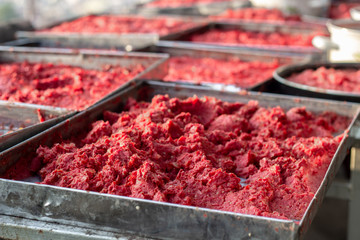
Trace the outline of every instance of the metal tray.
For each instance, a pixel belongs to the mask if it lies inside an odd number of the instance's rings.
[[[73,48],[86,48],[113,49],[130,51],[146,47],[152,45],[164,37],[172,37],[176,32],[163,36],[153,33],[123,33],[119,34],[113,33],[55,33],[47,32],[25,31],[18,31],[16,34],[16,38],[25,38],[40,41],[43,46],[48,47]],[[189,23],[194,23],[194,28],[205,25],[200,20],[194,21],[190,18],[182,18],[178,16],[173,18]],[[152,19],[157,17],[155,16],[121,15],[125,17],[141,17],[147,19]],[[75,18],[45,27],[44,29],[50,28],[65,22],[75,20]],[[170,16],[162,16],[166,18]]]
[[[267,51],[273,51],[284,52],[308,54],[315,54],[319,55],[324,53],[314,47],[310,46],[309,47],[303,46],[283,46],[277,45],[269,46],[249,44],[237,44],[215,43],[190,42],[189,39],[190,35],[195,34],[202,33],[214,29],[226,30],[231,29],[239,29],[248,31],[265,32],[275,32],[303,34],[307,34],[317,32],[328,33],[325,27],[312,24],[298,24],[284,23],[280,24],[272,23],[273,24],[267,23],[267,24],[256,22],[243,21],[235,23],[212,22],[202,27],[192,29],[192,31],[188,31],[183,33],[179,33],[176,37],[170,36],[163,37],[161,40],[172,41],[176,41],[176,44],[192,44],[198,47],[215,46],[221,49],[227,49],[231,50],[242,49],[246,48]]]
[[[174,7],[162,7],[148,6],[146,5],[138,9],[138,13],[143,14],[150,14],[154,15],[159,14],[168,14],[197,16],[206,16],[220,13],[225,10],[229,8],[237,8],[246,7],[251,5],[249,1],[245,0],[230,0],[222,2],[204,3],[200,3],[191,5],[185,5]]]
[[[359,137],[360,120],[359,115],[360,106],[356,104],[301,98],[294,98],[270,94],[263,94],[209,90],[205,87],[188,84],[163,83],[154,81],[137,81],[136,84],[124,89],[117,95],[98,105],[94,106],[38,135],[12,148],[0,153],[0,174],[22,157],[32,156],[39,145],[51,145],[61,139],[65,139],[82,131],[85,125],[100,118],[104,110],[120,111],[129,97],[133,97],[139,100],[150,100],[155,94],[168,94],[172,97],[187,97],[195,94],[199,96],[213,96],[226,101],[248,102],[250,100],[257,100],[261,106],[275,107],[280,106],[285,109],[293,107],[305,106],[309,110],[314,112],[331,111],[351,117],[353,121],[348,128],[348,133],[343,139],[333,158],[323,181],[302,219],[298,221],[262,217],[166,203],[64,188],[19,181],[0,179],[0,215],[20,217],[24,220],[63,224],[69,227],[86,228],[95,231],[103,231],[122,234],[131,233],[143,237],[166,239],[289,239],[301,239],[310,225],[338,168],[355,140],[354,137]],[[59,233],[54,230],[54,235]]]
[[[136,64],[141,64],[145,67],[144,71],[128,81],[130,85],[133,80],[138,78],[147,79],[159,79],[163,77],[167,74],[167,65],[165,62],[168,56],[167,54],[145,53],[132,53],[101,50],[83,50],[61,49],[38,48],[22,47],[4,47],[0,47],[0,63],[9,62],[18,62],[22,61],[35,62],[43,62],[60,63],[68,65],[77,66],[87,69],[102,69],[104,64],[120,65],[126,67],[130,67]],[[97,100],[94,105],[110,96],[120,89],[120,85],[118,89],[110,93],[102,98]]]
[[[330,18],[330,11],[331,7],[336,7],[338,8],[340,4],[359,4],[359,1],[357,0],[350,1],[352,0],[348,1],[332,1],[332,3],[329,7],[327,14],[327,16],[321,17],[306,15],[302,16],[302,18],[303,20],[315,23],[326,25],[327,22],[329,21],[336,20],[340,20],[341,18],[339,19],[334,19]],[[350,15],[352,15],[351,12],[351,7],[349,10]],[[350,17],[348,18],[342,18],[344,19],[349,19]]]
[[[249,22],[253,22],[265,24],[284,24],[295,26],[293,27],[298,28],[302,26],[307,27],[313,25],[314,28],[326,30],[326,25],[320,18],[320,21],[316,21],[317,17],[312,18],[311,16],[306,17],[301,15],[299,15],[301,21],[296,21],[290,20],[284,21],[280,20],[273,20],[255,19],[251,19],[231,18],[225,18],[218,14],[222,14],[226,12],[226,11],[221,12],[221,13],[214,15],[209,18],[211,18],[213,22],[228,23],[236,23]],[[261,7],[251,7],[254,8],[260,8],[261,10]]]
[[[0,101],[0,152],[20,142],[25,140],[50,127],[70,117],[75,114],[75,112],[60,108],[50,107],[32,104],[17,103],[13,103],[5,101]]]
[[[298,83],[292,82],[286,78],[294,73],[302,72],[307,69],[316,69],[322,66],[329,68],[342,69],[351,68],[360,69],[360,63],[322,63],[311,63],[295,64],[278,68],[274,73],[274,79],[279,83],[282,92],[292,95],[312,97],[345,101],[360,102],[360,93],[356,93],[333,90],[320,88]]]
[[[269,52],[265,53],[260,51],[246,49],[242,49],[235,51],[231,51],[208,48],[209,49],[199,49],[195,46],[177,46],[169,42],[160,41],[159,43],[150,47],[140,50],[142,51],[164,53],[169,54],[171,58],[171,56],[188,56],[196,58],[206,57],[224,60],[235,58],[237,58],[243,61],[254,61],[271,62],[275,59],[279,61],[280,64],[290,64],[302,62],[307,62],[313,60],[311,55],[297,55],[295,54],[283,55],[276,52]],[[227,85],[219,83],[208,83],[205,82],[201,83],[196,83],[201,85],[208,86],[211,88],[220,90],[229,89],[236,89],[240,90],[241,87],[234,85]],[[267,79],[263,79],[263,82],[258,83],[244,89],[250,90],[255,89],[262,90],[261,86],[266,82],[271,80],[272,76]],[[183,82],[192,82],[190,81],[182,81],[179,79],[178,83]]]

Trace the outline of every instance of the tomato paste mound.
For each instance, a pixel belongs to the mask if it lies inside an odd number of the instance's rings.
[[[140,65],[134,65],[131,69],[118,66],[105,65],[103,70],[96,70],[84,69],[80,67],[64,65],[61,64],[57,65],[50,63],[31,63],[23,62],[0,64],[0,99],[4,100],[54,106],[76,110],[84,109],[107,95],[131,79],[144,70],[144,67]]]
[[[168,75],[163,79],[167,81],[175,81],[182,80],[200,83],[219,83],[236,85],[242,87],[251,87],[272,77],[273,71],[281,65],[275,60],[271,62],[265,62],[257,61],[245,62],[235,58],[227,60],[223,60],[210,58],[194,58],[186,56],[181,56],[179,57],[174,57],[170,58]]]
[[[350,9],[356,7],[360,6],[360,3],[341,3],[339,4],[332,4],[329,11],[329,17],[333,19],[344,19],[351,18]]]
[[[159,7],[163,8],[170,7],[174,7],[191,6],[197,4],[205,4],[221,2],[230,2],[230,0],[156,0],[147,4],[146,6],[151,7]]]
[[[195,42],[201,42],[221,44],[236,44],[259,45],[274,45],[297,46],[302,46],[311,47],[313,38],[317,34],[287,34],[279,32],[255,32],[239,30],[225,30],[214,29],[201,33],[194,34],[190,37],[190,41]]]
[[[295,73],[288,77],[288,80],[298,83],[303,84],[310,86],[333,90],[343,91],[347,92],[360,93],[360,69],[339,69],[320,67],[314,70],[310,69],[305,70],[300,73]]]
[[[85,16],[69,22],[65,22],[52,28],[48,29],[42,30],[42,32],[47,32],[60,33],[64,32],[81,33],[155,33],[161,35],[166,35],[175,32],[187,29],[194,26],[195,24],[190,22],[186,22],[173,18],[160,18],[148,19],[141,17],[130,17],[110,15],[98,16],[91,15],[89,16]]]
[[[120,113],[104,111],[104,119],[92,123],[87,133],[69,140],[55,144],[51,147],[41,146],[37,149],[37,155],[31,163],[31,169],[38,172],[42,179],[41,183],[125,196],[215,209],[262,216],[290,219],[301,219],[308,205],[319,186],[342,137],[333,137],[332,133],[344,130],[349,123],[348,118],[327,112],[314,114],[301,107],[286,111],[279,107],[269,108],[260,107],[257,102],[251,101],[246,104],[225,102],[209,97],[200,98],[194,97],[182,100],[158,94],[150,103],[129,100],[125,111]],[[10,171],[5,176],[12,176]]]
[[[282,21],[280,22],[287,21],[301,21],[301,20],[300,16],[296,15],[287,15],[283,14],[280,10],[276,9],[258,8],[242,8],[238,9],[229,9],[223,13],[216,16],[210,18],[219,20],[226,19],[236,19],[256,21]]]

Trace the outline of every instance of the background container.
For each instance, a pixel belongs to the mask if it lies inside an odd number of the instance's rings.
[[[135,65],[140,64],[144,67],[144,71],[135,76],[127,81],[129,83],[134,79],[138,78],[149,79],[157,79],[161,78],[167,74],[167,65],[164,63],[168,55],[164,54],[148,53],[131,53],[100,50],[82,50],[60,49],[37,48],[21,47],[0,47],[0,63],[23,62],[21,61],[34,62],[43,62],[81,67],[85,69],[91,69],[102,70],[105,65],[118,65],[126,68],[130,68]],[[109,93],[100,99],[94,99],[93,105],[101,101],[118,90]],[[119,85],[118,89],[122,87]]]
[[[321,98],[335,100],[356,102],[360,102],[360,93],[356,93],[340,91],[320,88],[293,82],[286,78],[293,74],[301,72],[308,69],[316,69],[320,67],[332,68],[339,69],[360,69],[360,64],[354,63],[317,63],[294,64],[287,66],[281,67],[274,72],[274,79],[280,83],[281,91],[291,95],[304,96],[317,98]]]

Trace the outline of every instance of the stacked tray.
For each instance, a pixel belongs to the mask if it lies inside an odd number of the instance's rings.
[[[257,61],[267,63],[274,63],[275,60],[280,65],[286,65],[301,62],[306,62],[311,61],[314,56],[310,55],[284,54],[277,52],[267,52],[265,53],[260,51],[245,49],[239,49],[235,51],[220,50],[211,48],[205,49],[199,49],[193,46],[180,46],[171,42],[161,41],[154,46],[141,50],[146,51],[169,54],[170,58],[166,62],[170,62],[171,57],[187,56],[194,59],[201,58],[210,58],[220,60],[232,60],[237,59],[246,62]],[[198,82],[191,81],[190,79],[174,79],[171,81],[185,82],[199,84],[210,87],[214,89],[223,90],[223,89],[236,90],[244,89],[251,90],[255,89],[261,91],[265,90],[262,86],[266,86],[267,82],[272,80],[272,75],[269,76],[254,84],[247,86],[241,84],[241,79],[239,78],[239,85],[229,85],[219,82],[208,82],[204,81]],[[217,71],[216,69],[210,70],[208,71]]]
[[[245,93],[210,90],[204,86],[184,85],[172,83],[150,82],[138,81],[102,103],[92,107],[69,119],[20,144],[5,151],[0,154],[1,168],[2,173],[22,158],[26,158],[33,155],[37,147],[41,145],[50,146],[55,143],[75,135],[83,130],[86,125],[101,118],[102,114],[105,110],[121,110],[129,97],[139,100],[150,100],[155,94],[168,94],[172,97],[184,98],[195,94],[199,96],[212,96],[226,101],[247,102],[252,99],[259,102],[260,106],[269,107],[279,106],[285,109],[304,106],[309,110],[315,112],[330,111],[350,117],[352,121],[332,160],[325,176],[318,190],[302,218],[293,220],[284,220],[180,205],[91,192],[64,188],[26,182],[0,179],[0,215],[15,218],[23,217],[22,225],[26,225],[26,221],[33,222],[38,221],[49,224],[67,225],[63,231],[52,232],[46,231],[47,236],[63,237],[70,234],[64,230],[70,228],[81,233],[86,229],[93,231],[102,231],[118,234],[134,234],[144,237],[166,239],[191,239],[217,238],[238,239],[240,235],[246,238],[269,239],[301,239],[310,225],[338,168],[347,154],[348,150],[354,143],[354,137],[359,130],[359,105],[330,101],[312,100],[304,98],[294,98],[267,94]],[[4,229],[13,229],[14,225],[10,222],[1,224]],[[87,235],[83,239],[90,239],[92,235]],[[19,231],[18,236],[24,236],[23,232]]]
[[[312,24],[320,28],[320,27],[324,25],[321,21],[321,23],[311,22],[307,22],[306,19],[302,19],[300,15],[294,13],[290,14],[285,14],[280,10],[275,8],[253,7],[244,7],[246,8],[233,9],[229,9],[219,14],[214,15],[209,17],[211,20],[219,22],[230,22],[230,23],[246,21],[252,22],[275,23],[284,23],[297,25]]]
[[[140,63],[144,68],[144,69],[126,81],[124,81],[124,84],[129,83],[135,79],[139,78],[146,79],[156,79],[161,78],[167,74],[167,67],[164,63],[169,55],[164,54],[148,53],[132,53],[96,50],[81,50],[59,49],[36,48],[18,47],[20,48],[4,47],[0,47],[0,63],[6,63],[21,62],[36,63],[41,62],[57,64],[63,64],[69,66],[74,66],[86,69],[102,70],[104,66],[118,66],[130,68]],[[114,88],[115,89],[99,99],[93,99],[93,103],[83,108],[85,108],[97,103],[108,97],[121,88],[121,85]],[[75,109],[79,111],[84,109]]]
[[[17,38],[24,38],[39,41],[43,47],[82,48],[90,48],[111,49],[124,50],[128,51],[135,50],[149,46],[155,43],[160,39],[175,36],[178,31],[182,32],[205,25],[200,20],[194,21],[192,19],[164,16],[161,18],[169,18],[180,21],[189,26],[184,29],[166,34],[151,33],[87,33],[65,32],[46,32],[45,30],[77,19],[72,19],[68,21],[61,22],[44,28],[37,31],[20,31],[16,33]],[[158,17],[131,16],[130,15],[121,15],[121,17],[149,20],[155,19]]]
[[[193,45],[199,48],[209,48],[209,46],[213,48],[233,50],[242,49],[252,49],[266,51],[274,51],[286,53],[308,54],[317,55],[321,55],[324,53],[312,46],[294,46],[272,45],[262,45],[238,43],[228,44],[230,43],[212,42],[190,42],[190,36],[198,34],[202,34],[212,30],[241,30],[249,32],[267,33],[276,32],[287,34],[313,34],[317,33],[326,34],[325,30],[323,26],[319,27],[309,24],[301,24],[281,23],[264,24],[260,22],[254,22],[245,21],[234,23],[214,22],[210,23],[205,26],[185,32],[177,34],[177,36],[166,36],[161,39],[165,41],[175,41],[177,45]]]

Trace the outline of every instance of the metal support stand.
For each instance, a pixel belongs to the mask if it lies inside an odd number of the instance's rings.
[[[360,238],[360,227],[359,223],[360,209],[360,148],[355,148],[355,147],[351,149],[351,158],[350,169],[351,173],[350,178],[350,199],[349,204],[348,233],[348,240],[356,240]]]
[[[360,222],[359,218],[360,214],[360,147],[354,147],[351,149],[350,162],[350,181],[334,181],[331,186],[327,193],[327,197],[331,197],[344,200],[349,200],[348,215],[348,240],[356,240],[360,239]]]

